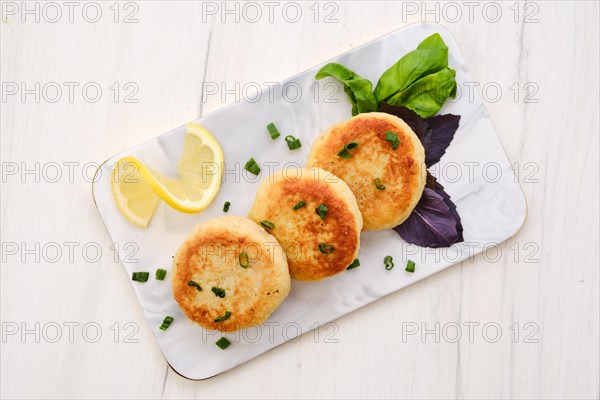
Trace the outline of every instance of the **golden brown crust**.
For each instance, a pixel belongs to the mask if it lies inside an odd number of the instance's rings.
[[[275,228],[268,230],[281,244],[287,256],[291,277],[298,280],[311,281],[319,280],[341,272],[356,258],[359,248],[360,232],[362,228],[362,218],[354,197],[349,187],[340,179],[334,175],[321,169],[286,169],[266,178],[260,187],[248,217],[257,222],[267,220],[275,223]],[[314,211],[320,204],[325,204],[329,210],[324,220]],[[331,254],[323,254],[318,247],[320,242],[334,247]],[[307,204],[298,210],[292,208],[302,200]]]
[[[270,235],[252,221],[242,217],[228,216],[213,219],[198,225],[180,247],[174,258],[172,277],[172,285],[174,297],[188,318],[206,328],[227,332],[238,330],[263,323],[290,292],[290,279],[285,255],[274,237]],[[249,266],[243,269],[239,262],[239,255],[242,251],[249,255]],[[215,287],[225,290],[225,298],[219,298],[211,289]],[[230,318],[222,322],[214,322],[216,318],[224,315],[227,311],[231,312]],[[191,280],[201,285],[202,291],[193,286],[187,286]]]
[[[356,197],[364,222],[364,230],[376,230],[393,228],[406,220],[418,202],[422,194],[426,177],[425,156],[423,147],[419,139],[409,126],[399,118],[389,114],[374,112],[361,114],[332,127],[321,134],[312,146],[307,165],[323,168],[342,178],[348,185]],[[358,142],[358,149],[352,150],[350,159],[341,158],[336,154],[349,142]],[[395,132],[400,140],[400,145],[394,150],[385,138],[387,131]],[[386,190],[378,190],[373,182],[378,177]]]

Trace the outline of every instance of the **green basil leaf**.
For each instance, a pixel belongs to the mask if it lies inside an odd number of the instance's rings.
[[[407,88],[415,82],[425,76],[436,72],[444,68],[448,67],[448,48],[439,34],[435,33],[424,40],[420,43],[417,49],[407,54],[401,58],[381,76],[376,86],[374,94],[378,104],[383,101],[390,103],[388,99]]]
[[[418,80],[404,90],[398,93],[387,100],[388,104],[399,106],[404,106],[412,110],[418,114],[423,118],[428,118],[434,116],[441,108],[445,102],[451,95],[456,93],[455,71],[449,68],[445,68],[435,73],[426,76]]]
[[[418,45],[417,49],[446,49],[447,51],[447,45],[446,47],[445,43],[441,37],[438,33],[436,33],[431,35],[425,39]]]
[[[453,89],[452,90],[449,95],[449,98],[453,98],[452,99],[456,98],[457,89],[457,85],[455,84]],[[456,76],[456,72],[454,69],[450,68],[449,69],[451,73],[452,73],[455,78]]]
[[[360,113],[377,111],[377,103],[372,92],[372,83],[367,79],[361,77],[357,74],[340,64],[336,63],[328,63],[320,69],[316,75],[316,79],[321,79],[328,76],[334,77],[344,83],[344,91],[348,96],[352,105],[352,116],[356,115]]]

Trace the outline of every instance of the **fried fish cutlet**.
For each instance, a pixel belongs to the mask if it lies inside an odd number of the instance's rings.
[[[316,281],[342,272],[358,256],[360,233],[362,226],[362,218],[352,191],[343,180],[322,169],[290,168],[276,173],[266,178],[261,184],[248,217],[258,223],[268,221],[274,224],[273,228],[266,228],[281,244],[287,257],[291,277],[298,280],[309,281]]]
[[[377,230],[393,228],[406,220],[417,204],[422,194],[426,179],[425,153],[421,142],[409,126],[398,117],[380,112],[360,114],[329,128],[316,139],[311,149],[307,163],[307,167],[319,167],[334,173],[346,182],[356,197],[364,222],[364,230]],[[338,155],[347,143],[357,142],[358,146],[348,152],[350,158],[344,158]],[[397,142],[393,140],[395,135]]]
[[[249,219],[233,216],[226,216],[207,221],[197,226],[181,245],[174,258],[172,277],[172,286],[175,299],[188,318],[207,329],[229,332],[260,324],[267,320],[270,314],[275,310],[288,294],[290,289],[290,279],[286,259],[281,247],[273,236]]]

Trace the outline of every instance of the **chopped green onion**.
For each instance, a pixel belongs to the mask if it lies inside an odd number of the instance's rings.
[[[222,322],[226,320],[231,316],[231,312],[230,311],[226,311],[224,315],[215,319],[214,322]]]
[[[218,298],[223,298],[227,295],[226,294],[225,290],[222,289],[217,287],[212,287],[211,291],[216,295],[214,296],[220,297]]]
[[[397,135],[393,132],[388,131],[386,134],[385,140],[391,143],[392,149],[394,149],[394,150],[399,146],[400,142],[400,141]]]
[[[273,124],[272,122],[267,125],[268,132],[269,130],[270,135],[273,140],[280,136],[281,135],[274,123]]]
[[[255,175],[258,175],[261,171],[260,167],[259,166],[254,159],[255,158],[252,158],[246,163],[244,168],[251,173]]]
[[[132,275],[132,280],[135,281],[141,282],[145,282],[148,280],[149,276],[149,272],[133,272]]]
[[[319,215],[322,220],[325,219],[328,212],[328,208],[325,204],[321,203],[315,210],[318,215]]]
[[[318,246],[319,251],[324,254],[330,254],[334,251],[334,247],[332,245],[328,245],[324,243],[319,243]]]
[[[155,277],[158,280],[164,280],[165,276],[166,278],[167,271],[159,268],[159,269],[156,270]]]
[[[385,190],[385,187],[381,182],[380,178],[376,178],[375,180],[374,178],[374,183],[377,189],[380,190]]]
[[[357,142],[351,142],[349,143],[348,143],[339,151],[337,155],[342,158],[346,159],[350,159],[351,155],[350,151],[355,149],[359,146]]]
[[[249,261],[248,254],[244,252],[241,252],[239,255],[238,259],[240,264],[242,268],[247,268],[249,265]]]
[[[226,201],[224,204],[223,208],[223,212],[228,212],[231,204],[229,201]]]
[[[414,273],[415,271],[415,262],[411,260],[408,260],[405,271],[406,270],[407,272]]]
[[[215,344],[220,348],[223,350],[225,350],[231,343],[229,340],[224,337],[221,337]]]
[[[395,267],[394,266],[394,265],[392,256],[389,256],[389,255],[385,257],[384,260],[385,269],[389,271],[390,270]]]
[[[166,316],[163,321],[160,327],[160,329],[164,331],[168,329],[171,323],[173,322],[174,318],[170,316]]]
[[[267,220],[264,220],[259,223],[266,228],[271,229],[275,228],[275,225],[271,222]]]
[[[189,281],[187,285],[192,287],[196,287],[198,291],[202,291],[202,290],[201,286],[197,283],[195,281],[191,280],[192,281]]]
[[[350,155],[349,151],[344,148],[338,152],[337,155],[342,158],[346,159],[350,159],[351,155]]]
[[[295,205],[294,205],[293,209],[296,210],[297,210],[305,206],[306,206],[305,200],[304,202],[303,200],[299,202]]]
[[[350,270],[356,268],[360,266],[360,262],[359,259],[355,259],[346,269],[346,270]]]
[[[290,150],[294,150],[299,148],[302,146],[300,140],[291,135],[289,135],[285,137],[285,140]]]

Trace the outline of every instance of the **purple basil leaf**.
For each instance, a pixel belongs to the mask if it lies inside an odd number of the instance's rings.
[[[442,185],[438,183],[434,176],[427,172],[427,179],[424,191],[419,203],[405,222],[393,229],[407,242],[421,246],[434,248],[451,246],[452,244],[464,241],[462,223],[456,207]],[[449,114],[435,116],[424,120],[415,112],[403,106],[395,106],[385,103],[381,103],[379,111],[394,115],[405,121],[416,134],[424,147],[427,168],[439,162],[450,144],[459,125],[460,116]]]
[[[395,106],[385,103],[381,103],[379,111],[397,116],[407,123],[419,138],[424,148],[426,156],[426,166],[429,167],[438,163],[450,144],[459,126],[460,116],[451,114],[438,115],[424,120],[418,114],[404,106]]]
[[[406,221],[393,229],[407,242],[423,247],[439,248],[440,247],[448,247],[460,240],[463,235],[457,231],[457,224],[454,215],[444,201],[444,197],[431,188],[426,187],[420,200],[416,207]]]
[[[428,171],[427,170],[425,187],[435,190],[437,185],[441,186],[441,184],[439,184],[434,176]]]
[[[459,237],[456,242],[460,242],[464,241],[463,234],[463,227],[461,221],[460,215],[458,214],[456,205],[452,201],[449,195],[445,191],[443,186],[438,182],[437,182],[436,178],[427,171],[427,176],[426,187],[433,189],[437,193],[443,197],[444,203],[448,206],[450,211],[455,219],[456,223],[456,227]]]
[[[381,103],[379,111],[382,112],[397,116],[410,126],[411,128],[419,138],[424,146],[425,147],[424,139],[427,133],[427,130],[429,126],[426,120],[422,119],[418,114],[411,110],[403,106],[396,106],[390,105],[386,103]]]
[[[429,149],[431,145],[433,131],[429,128],[428,128],[423,136],[424,137],[419,137],[420,140],[424,148],[425,155],[427,160],[427,155],[429,151]]]
[[[437,115],[426,120],[429,126],[429,130],[431,131],[430,141],[425,148],[426,160],[426,166],[429,167],[438,163],[452,141],[459,126],[460,116],[451,114],[446,114],[442,115]]]

